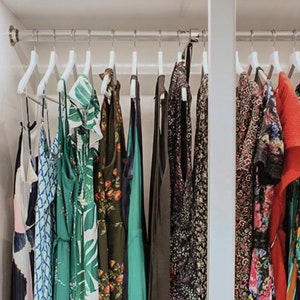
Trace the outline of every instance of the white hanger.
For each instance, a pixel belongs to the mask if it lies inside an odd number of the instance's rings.
[[[299,72],[300,72],[300,52],[298,51],[296,51],[296,43],[297,33],[294,29],[293,31],[294,39],[294,51],[289,57],[290,68],[289,72],[288,77],[291,78],[295,69]]]
[[[107,91],[108,84],[109,84],[111,79],[109,74],[106,74],[103,79],[102,82],[100,93],[103,95],[104,95],[109,98],[111,97],[111,95],[110,91]],[[109,61],[108,68],[115,70],[115,59],[114,42],[114,30],[112,30],[112,49],[110,50],[109,57]],[[115,77],[115,74],[114,75]]]
[[[256,68],[260,66],[258,62],[257,52],[255,51],[253,51],[253,30],[251,30],[251,52],[249,56],[248,57],[248,62],[249,66],[248,71],[248,75],[250,75],[252,71],[252,70],[256,70]]]
[[[20,81],[18,85],[17,92],[18,94],[22,94],[24,92],[27,85],[35,69],[39,70],[38,69],[38,64],[39,60],[38,55],[36,51],[35,42],[34,44],[34,50],[31,51],[30,61],[27,69]],[[34,41],[34,31],[36,30],[33,30],[32,35]],[[37,37],[37,33],[36,31],[36,35]],[[38,36],[37,39],[38,41]]]
[[[164,74],[163,69],[163,53],[161,49],[161,30],[159,30],[159,44],[158,59],[158,74],[159,76]]]
[[[177,32],[178,46],[177,59],[177,63],[182,62],[182,51],[180,49],[181,45],[180,34],[179,29]]]
[[[206,30],[203,30],[202,33],[203,46],[202,61],[202,73],[203,75],[208,74],[208,54],[206,50],[206,38],[207,34]]]
[[[71,49],[69,53],[69,57],[67,65],[65,69],[65,70],[60,78],[67,82],[67,81],[73,71],[74,78],[74,81],[76,81],[78,76],[77,74],[76,61],[76,54],[74,49]],[[63,92],[64,88],[64,85],[63,80],[59,80],[58,82],[57,89],[58,92]],[[73,41],[75,42],[75,30],[72,30]]]
[[[133,75],[137,75],[137,52],[135,49],[132,53],[132,70],[131,74]],[[130,91],[130,97],[132,98],[136,98],[136,80],[135,78],[131,80]]]
[[[273,51],[270,56],[270,69],[267,77],[270,79],[274,71],[275,71],[276,74],[280,73],[282,70],[282,68],[279,61],[279,56],[278,51],[275,51],[276,37],[276,32],[273,28],[272,32],[273,36]]]
[[[83,72],[83,76],[84,75],[88,77],[91,84],[93,87],[93,79],[92,68],[91,57],[90,42],[90,30],[88,30],[88,44],[89,48],[86,52],[86,57],[85,64]]]
[[[58,62],[58,57],[55,51],[55,40],[56,38],[55,33],[55,29],[53,34],[54,42],[54,49],[50,54],[50,58],[49,62],[48,67],[43,77],[38,86],[37,91],[37,96],[40,97],[43,95],[44,95],[46,87],[48,83],[50,77],[53,72],[54,72],[55,75],[58,82],[59,78],[58,67],[57,68]]]
[[[136,76],[137,74],[137,59],[136,42],[136,29],[134,32],[134,51],[132,53],[132,69],[131,74]],[[130,88],[130,98],[135,99],[136,97],[136,79],[132,79],[131,81]]]
[[[236,72],[236,74],[240,75],[244,70],[243,69],[241,65],[239,59],[238,52],[236,49],[235,56]]]

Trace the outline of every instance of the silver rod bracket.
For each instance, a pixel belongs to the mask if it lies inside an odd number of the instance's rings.
[[[12,25],[10,25],[9,28],[9,38],[11,46],[15,46],[16,43],[19,42],[19,30]]]

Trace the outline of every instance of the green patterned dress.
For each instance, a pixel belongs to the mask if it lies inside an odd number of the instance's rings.
[[[75,154],[76,168],[79,184],[77,201],[75,201],[74,216],[74,222],[72,248],[72,262],[71,295],[71,299],[75,299],[98,300],[98,265],[97,222],[97,211],[96,204],[94,200],[93,175],[93,157],[96,151],[93,147],[102,136],[99,125],[100,121],[100,113],[98,101],[94,90],[85,75],[81,75],[73,86],[68,95],[70,102],[69,114],[68,118],[72,143]]]

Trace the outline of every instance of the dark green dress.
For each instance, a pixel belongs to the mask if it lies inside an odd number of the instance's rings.
[[[98,259],[99,267],[98,271],[99,293],[99,299],[107,300],[112,299],[122,299],[123,289],[124,256],[125,242],[125,232],[122,217],[121,207],[122,195],[122,189],[121,182],[124,163],[126,156],[125,150],[124,133],[121,109],[119,99],[120,86],[119,82],[114,83],[113,72],[111,69],[107,69],[105,73],[110,75],[111,79],[108,89],[111,93],[110,99],[104,96],[101,112],[101,129],[103,136],[99,143],[99,154],[95,161],[94,171],[95,193],[95,198],[97,203],[98,215]],[[101,74],[102,79],[106,74]]]

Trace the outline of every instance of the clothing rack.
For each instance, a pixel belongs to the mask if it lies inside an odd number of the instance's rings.
[[[19,42],[70,42],[113,41],[156,41],[161,42],[166,41],[189,42],[187,41],[196,42],[206,42],[207,38],[207,33],[206,29],[200,31],[196,29],[172,31],[163,31],[159,30],[155,31],[135,31],[137,30],[127,31],[112,30],[110,31],[88,30],[76,30],[78,29],[64,30],[49,29],[43,30],[36,29],[28,30],[21,30],[10,24],[9,31],[9,39],[12,46]],[[236,41],[248,41],[252,42],[257,41],[300,41],[300,30],[264,30],[236,31]]]

